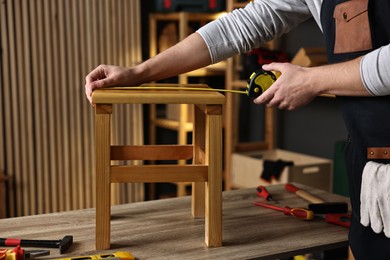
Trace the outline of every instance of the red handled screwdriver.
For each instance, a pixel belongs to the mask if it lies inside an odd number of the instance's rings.
[[[253,202],[254,205],[269,208],[274,210],[283,212],[286,215],[290,215],[300,219],[307,220],[311,220],[314,218],[314,214],[313,211],[307,209],[301,208],[292,208],[285,206],[287,207],[280,207],[259,202]]]
[[[265,187],[261,185],[259,185],[256,189],[257,195],[263,198],[268,201],[274,201],[276,204],[277,202],[273,200],[272,196],[271,196]]]

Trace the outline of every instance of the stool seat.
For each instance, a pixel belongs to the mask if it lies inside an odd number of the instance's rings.
[[[92,97],[92,102],[95,104],[196,104],[200,105],[201,104],[206,105],[217,104],[221,105],[225,103],[225,97],[220,93],[215,91],[189,90],[185,90],[181,88],[189,88],[212,89],[204,84],[144,84],[138,87],[144,87],[145,89],[134,88],[130,87],[113,87],[94,90]],[[163,89],[166,88],[180,88],[179,90],[169,89]]]
[[[110,249],[110,222],[111,218],[110,207],[111,183],[150,182],[192,182],[192,217],[205,217],[205,244],[210,247],[222,246],[222,109],[225,99],[224,95],[210,90],[209,86],[202,84],[145,84],[138,87],[113,87],[94,90],[92,94],[92,102],[95,106],[95,160],[96,182],[96,250]],[[111,145],[111,116],[114,104],[194,104],[193,145]],[[189,160],[192,159],[192,164],[180,165],[176,164],[152,165],[112,165],[110,161],[147,160]]]

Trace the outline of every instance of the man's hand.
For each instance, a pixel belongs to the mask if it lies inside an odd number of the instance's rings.
[[[283,109],[291,110],[305,105],[312,101],[317,96],[321,94],[327,94],[339,96],[370,96],[363,84],[360,74],[360,65],[361,57],[350,61],[329,65],[314,67],[303,67],[287,63],[273,63],[263,66],[263,70],[272,70],[281,72],[281,75],[270,88],[253,101],[257,104],[265,104],[269,106],[274,106]]]
[[[99,65],[86,76],[85,81],[86,79],[85,89],[86,95],[89,101],[92,103],[92,91],[97,88],[107,87],[112,86],[130,86],[137,83],[131,79],[136,79],[136,78],[131,68],[122,67],[109,65]]]
[[[270,88],[253,101],[257,104],[265,104],[268,106],[274,106],[280,109],[286,109],[291,110],[305,105],[312,101],[319,93],[319,92],[308,78],[309,76],[309,69],[288,63],[273,63],[262,66],[263,69],[269,71],[277,71],[281,72],[281,76],[274,82]]]
[[[210,54],[207,46],[202,37],[197,33],[193,33],[182,41],[170,48],[166,50],[138,65],[128,68],[106,65],[101,65],[96,68],[87,75],[85,89],[88,100],[92,103],[91,97],[93,89],[98,88],[112,86],[135,86],[143,83],[160,80],[174,76],[209,65],[211,62]]]

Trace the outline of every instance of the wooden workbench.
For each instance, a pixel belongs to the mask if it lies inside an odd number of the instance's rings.
[[[223,246],[218,248],[206,248],[204,241],[204,219],[191,219],[191,202],[190,197],[185,197],[121,205],[112,207],[111,236],[111,250],[103,252],[129,251],[138,259],[273,259],[293,256],[299,254],[325,250],[347,246],[347,228],[326,223],[320,219],[309,221],[300,220],[277,211],[254,206],[250,203],[256,199],[262,201],[256,196],[255,188],[223,192]],[[74,235],[74,244],[63,257],[91,254],[104,253],[95,251],[95,209],[90,209],[7,219],[0,220],[0,237],[9,238],[36,239],[60,239],[67,235]],[[278,201],[280,206],[301,207],[307,207],[307,202],[293,194],[285,191],[283,184],[267,187],[274,199]],[[348,201],[347,198],[303,186],[297,184],[327,201]],[[58,250],[52,249],[50,257],[39,259],[52,259],[59,256]]]

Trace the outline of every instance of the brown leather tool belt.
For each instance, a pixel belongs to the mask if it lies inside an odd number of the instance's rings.
[[[390,147],[368,147],[367,150],[367,159],[390,159]]]

